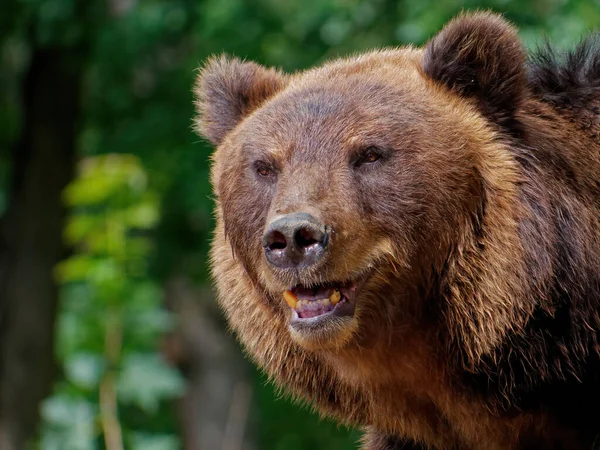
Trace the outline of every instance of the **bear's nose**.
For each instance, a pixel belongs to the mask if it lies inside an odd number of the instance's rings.
[[[319,261],[325,252],[328,240],[327,230],[325,224],[309,214],[301,212],[280,216],[269,224],[262,238],[262,243],[266,257],[269,263],[278,268],[304,268],[312,265]]]

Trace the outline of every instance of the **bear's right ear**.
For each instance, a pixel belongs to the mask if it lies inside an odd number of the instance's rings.
[[[198,77],[194,88],[195,104],[198,115],[195,121],[195,129],[198,134],[205,137],[215,145],[219,145],[228,133],[247,115],[257,108],[265,101],[284,88],[287,83],[287,77],[274,69],[269,69],[252,62],[244,62],[236,58],[229,58],[225,56],[212,57],[201,70]]]
[[[499,124],[509,124],[526,93],[525,51],[514,27],[499,15],[483,12],[471,14],[464,14],[451,21],[444,29],[427,44],[423,61],[423,72],[431,78],[444,84],[457,94],[474,100],[483,114]]]

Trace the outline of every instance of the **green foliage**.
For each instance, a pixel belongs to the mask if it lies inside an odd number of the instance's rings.
[[[178,374],[162,362],[156,351],[159,336],[174,325],[171,316],[161,308],[161,285],[173,274],[185,274],[200,284],[208,283],[207,253],[213,221],[208,162],[210,147],[191,132],[192,88],[197,66],[210,54],[224,52],[289,70],[301,69],[334,57],[375,47],[423,43],[460,10],[489,9],[501,12],[517,24],[527,45],[534,48],[544,34],[562,46],[571,45],[600,23],[600,8],[595,0],[418,0],[169,0],[5,0],[0,15],[0,215],[4,209],[10,174],[10,147],[16,143],[22,120],[20,86],[32,49],[78,46],[88,63],[82,98],[83,113],[80,119],[79,149],[83,159],[76,179],[66,190],[63,198],[72,211],[63,236],[74,252],[56,268],[56,280],[62,285],[57,350],[61,373],[54,394],[42,407],[41,449],[102,449],[104,417],[98,394],[104,383],[113,381],[119,419],[127,449],[171,450],[180,446],[170,401],[178,396],[183,386]],[[348,449],[356,447],[357,432],[349,433],[284,400],[276,400],[272,389],[256,374],[254,411],[258,449]]]
[[[134,353],[126,356],[123,360],[117,390],[122,403],[139,406],[144,411],[150,413],[157,413],[162,398],[172,398],[182,393],[182,383],[180,377],[155,354],[151,353]]]
[[[150,440],[161,449],[177,448],[177,436],[155,432],[152,420],[166,401],[175,398],[183,392],[183,383],[179,374],[156,354],[157,339],[173,325],[170,315],[162,309],[159,286],[149,276],[147,259],[152,249],[151,231],[160,216],[156,194],[148,186],[147,175],[138,158],[132,155],[109,154],[84,159],[80,164],[77,178],[64,190],[64,197],[72,212],[65,228],[65,239],[74,249],[74,254],[56,267],[56,277],[63,287],[62,310],[59,318],[57,352],[63,363],[63,378],[52,397],[46,401],[42,410],[43,424],[41,443],[43,449],[77,450],[98,448],[112,419],[120,424],[121,432],[132,449],[146,449]],[[122,411],[125,407],[134,412],[137,417],[133,424]],[[77,418],[73,420],[73,411],[77,411]]]
[[[94,450],[98,448],[95,441],[96,431],[95,419],[98,413],[96,406],[80,396],[73,396],[57,394],[47,400],[42,406],[41,412],[44,419],[44,427],[40,442],[40,447],[45,450],[61,450],[65,449],[80,450]]]

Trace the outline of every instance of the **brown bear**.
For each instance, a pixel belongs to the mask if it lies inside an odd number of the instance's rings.
[[[422,49],[410,47],[369,52],[291,75],[233,58],[215,57],[202,68],[195,88],[198,132],[216,146],[212,169],[217,221],[211,253],[213,277],[229,323],[252,358],[285,391],[346,424],[365,428],[364,449],[600,449],[600,46],[594,38],[587,39],[572,52],[563,54],[546,47],[528,58],[514,28],[498,15],[481,12],[458,16]]]

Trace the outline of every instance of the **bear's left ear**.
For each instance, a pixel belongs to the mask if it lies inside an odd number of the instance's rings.
[[[508,127],[516,111],[525,95],[527,87],[525,67],[526,54],[515,28],[500,16],[490,13],[481,12],[473,14],[465,14],[458,17],[445,26],[442,31],[427,44],[423,61],[423,69],[426,75],[444,84],[459,95],[474,99],[482,113],[492,120]]]
[[[264,102],[284,88],[288,81],[288,77],[277,70],[267,68],[252,62],[244,62],[237,58],[231,58],[223,55],[211,58],[201,70],[198,76],[194,89],[196,110],[198,115],[195,121],[195,129],[198,134],[205,137],[215,145],[219,145],[230,131],[246,116],[256,109]]]

